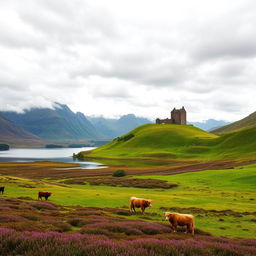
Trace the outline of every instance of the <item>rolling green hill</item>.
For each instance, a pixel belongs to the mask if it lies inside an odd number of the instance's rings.
[[[256,111],[248,116],[240,120],[225,126],[223,126],[219,128],[212,131],[212,133],[219,135],[221,135],[232,132],[237,131],[242,129],[246,129],[254,127],[256,127]]]
[[[256,128],[252,128],[233,133],[228,134],[220,137],[189,125],[180,125],[170,124],[162,125],[149,124],[138,127],[138,128],[123,136],[115,139],[110,143],[94,150],[80,153],[77,157],[92,157],[115,158],[157,158],[180,159],[188,159],[206,161],[232,159],[253,159],[256,152]]]

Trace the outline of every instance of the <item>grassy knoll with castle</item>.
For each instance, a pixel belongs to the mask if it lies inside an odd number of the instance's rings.
[[[241,160],[256,159],[255,155],[256,141],[256,128],[254,127],[219,136],[204,131],[198,128],[188,125],[166,124],[162,125],[154,124],[148,124],[139,127],[129,133],[115,139],[110,143],[91,151],[82,152],[78,154],[79,159],[88,157],[93,158],[126,158],[148,159],[146,158],[181,160],[204,162],[211,161],[232,159],[235,160]]]

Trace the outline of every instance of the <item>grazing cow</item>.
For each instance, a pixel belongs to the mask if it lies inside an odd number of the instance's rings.
[[[136,212],[135,209],[136,208],[141,208],[142,213],[144,214],[144,212],[147,207],[151,207],[152,205],[152,200],[144,199],[143,198],[131,197],[130,200],[130,210]]]
[[[45,200],[48,200],[48,197],[50,197],[52,193],[51,192],[47,192],[42,191],[38,192],[38,200],[41,199],[41,201],[44,196]]]
[[[169,221],[171,225],[172,230],[175,232],[177,231],[177,226],[186,226],[186,232],[184,233],[188,233],[190,230],[192,234],[194,237],[194,216],[189,214],[183,214],[177,213],[165,212],[164,214],[167,221]]]
[[[0,191],[3,195],[5,187],[3,186],[1,188],[0,186]]]

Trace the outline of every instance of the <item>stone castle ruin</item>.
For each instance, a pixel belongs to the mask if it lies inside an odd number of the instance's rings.
[[[176,109],[174,108],[171,112],[171,118],[161,119],[157,118],[156,120],[156,124],[177,124],[186,125],[187,123],[186,115],[186,111],[184,107],[184,106],[180,109]]]

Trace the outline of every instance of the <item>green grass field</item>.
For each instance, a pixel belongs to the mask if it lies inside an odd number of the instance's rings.
[[[54,192],[49,201],[63,205],[74,205],[104,207],[128,207],[128,201],[131,196],[135,196],[149,198],[153,200],[153,207],[146,210],[146,218],[139,214],[126,217],[133,219],[144,219],[150,221],[163,221],[163,212],[170,207],[172,211],[191,213],[196,216],[196,227],[202,230],[207,231],[217,236],[238,237],[256,237],[256,165],[240,167],[232,169],[201,171],[174,175],[158,176],[139,176],[136,178],[150,178],[166,180],[171,183],[175,183],[180,186],[170,189],[153,189],[121,187],[82,185],[68,185],[63,183],[64,180],[45,179],[35,180],[16,177],[0,176],[0,185],[5,184],[6,192],[3,196],[12,197],[30,197],[36,199],[38,190],[44,190]]]
[[[131,158],[150,159],[154,158],[163,159],[182,159],[202,161],[209,161],[233,159],[255,159],[256,145],[256,128],[247,129],[225,135],[220,137],[189,125],[182,125],[168,124],[162,125],[148,124],[139,127],[127,134],[114,140],[108,144],[91,151],[78,153],[78,158],[90,157],[115,158]]]

